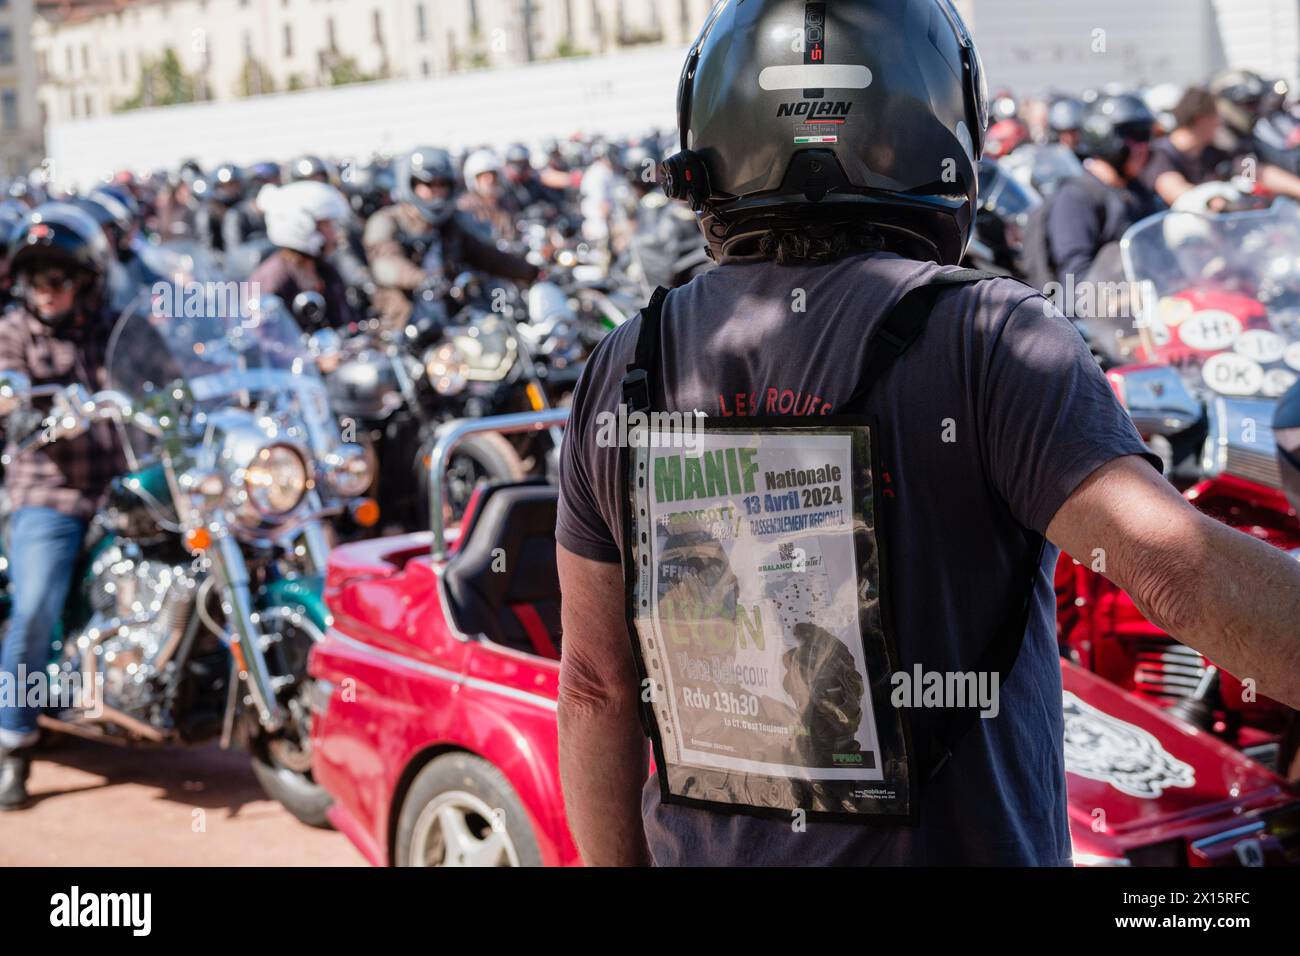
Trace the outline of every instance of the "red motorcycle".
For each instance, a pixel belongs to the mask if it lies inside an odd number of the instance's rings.
[[[1083,322],[1115,391],[1151,448],[1164,460],[1166,476],[1205,514],[1300,557],[1300,527],[1295,503],[1286,496],[1273,425],[1279,398],[1296,384],[1300,367],[1300,207],[1281,199],[1266,209],[1215,215],[1167,211],[1136,224],[1119,243],[1125,283],[1110,291],[1109,314]],[[1100,569],[1063,557],[1057,569],[1058,621],[1063,653],[1071,660],[1222,739],[1284,775],[1300,776],[1295,757],[1300,727],[1295,711],[1254,692],[1253,682],[1238,679],[1147,621],[1128,595],[1101,576]]]

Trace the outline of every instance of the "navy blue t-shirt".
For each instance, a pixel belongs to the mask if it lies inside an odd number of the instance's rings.
[[[943,289],[923,334],[877,383],[867,405],[880,420],[881,468],[891,474],[892,596],[898,653],[903,670],[968,671],[1002,622],[1009,602],[1023,596],[1024,527],[1042,534],[1063,502],[1098,467],[1121,456],[1148,452],[1076,330],[1033,290],[1011,279]],[[649,780],[642,794],[648,844],[656,864],[745,865],[919,864],[1068,865],[1072,859],[1066,808],[1062,704],[1053,583],[1057,549],[1047,546],[1034,587],[1029,623],[1020,656],[1000,695],[1000,714],[976,722],[939,775],[922,789],[918,827],[809,822],[801,833],[785,821],[661,804],[657,781]],[[699,410],[711,416],[830,414],[853,394],[864,362],[868,335],[891,306],[940,267],[881,253],[819,265],[784,266],[753,259],[731,259],[668,296],[662,315],[664,410]],[[576,393],[563,452],[557,541],[573,553],[600,562],[620,561],[624,499],[619,483],[619,450],[598,444],[596,415],[618,408],[622,375],[634,354],[639,318],[612,333],[592,355]],[[631,645],[626,631],[608,637]]]

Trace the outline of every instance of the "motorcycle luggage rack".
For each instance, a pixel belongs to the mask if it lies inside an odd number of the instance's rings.
[[[510,434],[551,429],[566,424],[570,410],[563,408],[470,419],[459,419],[446,424],[431,453],[429,471],[430,526],[432,531],[431,557],[434,562],[445,560],[447,553],[443,507],[443,480],[453,451],[469,435],[484,432]]]

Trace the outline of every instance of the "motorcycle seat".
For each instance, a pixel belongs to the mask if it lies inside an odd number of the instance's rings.
[[[451,616],[462,633],[481,634],[497,644],[545,657],[558,658],[561,635],[559,582],[554,553],[558,490],[554,485],[526,483],[496,485],[470,516],[461,543],[443,571]]]

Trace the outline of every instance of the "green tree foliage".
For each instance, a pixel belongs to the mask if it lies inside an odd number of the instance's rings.
[[[141,71],[135,94],[118,105],[118,111],[194,102],[196,98],[196,80],[185,72],[174,49],[167,46],[159,58],[142,62]]]

